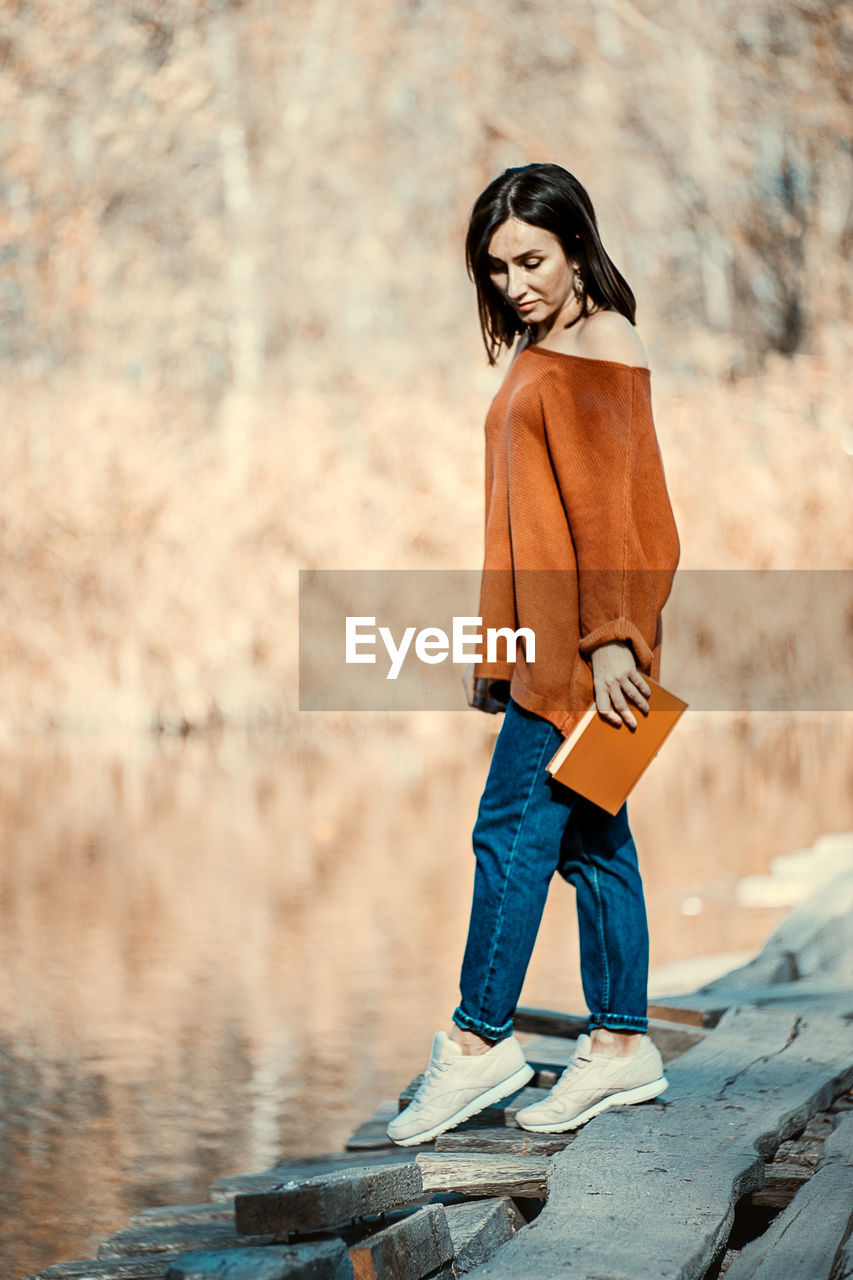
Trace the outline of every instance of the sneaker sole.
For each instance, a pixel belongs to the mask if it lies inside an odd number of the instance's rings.
[[[668,1080],[662,1076],[657,1081],[609,1095],[578,1115],[567,1121],[560,1123],[523,1123],[516,1115],[516,1124],[527,1131],[544,1133],[553,1132],[564,1132],[577,1128],[605,1110],[614,1106],[629,1105],[650,1100],[658,1096],[668,1088]]]
[[[426,1142],[483,1110],[488,1106],[528,1083],[535,1073],[529,1065],[525,1065],[504,1081],[478,1096],[452,1116],[432,1127],[419,1133],[403,1138],[393,1138],[391,1134],[386,1135],[397,1145],[408,1146]]]

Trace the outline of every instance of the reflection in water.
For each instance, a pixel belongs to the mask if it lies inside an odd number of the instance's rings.
[[[278,741],[222,736],[108,745],[61,737],[33,739],[2,750],[2,861],[0,900],[0,1259],[10,1280],[60,1259],[85,1256],[141,1206],[206,1200],[210,1182],[224,1174],[266,1167],[279,1156],[339,1148],[352,1128],[423,1066],[434,1028],[449,1024],[467,923],[473,874],[470,834],[499,718],[421,712],[404,716],[304,716]],[[850,770],[853,715],[731,717],[688,715],[628,803],[647,886],[654,964],[757,947],[785,911],[735,906],[736,881],[829,831],[853,828]],[[522,999],[529,1004],[581,1009],[572,890],[556,881]]]

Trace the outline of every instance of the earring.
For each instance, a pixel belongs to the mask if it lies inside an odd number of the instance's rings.
[[[573,290],[575,297],[578,302],[582,302],[584,295],[584,290],[583,279],[578,268],[575,266],[573,270]]]

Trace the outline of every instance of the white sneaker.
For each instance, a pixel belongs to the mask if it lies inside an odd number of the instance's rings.
[[[423,1079],[411,1103],[388,1124],[386,1132],[395,1143],[404,1146],[426,1142],[470,1117],[526,1084],[535,1074],[525,1058],[519,1041],[512,1035],[500,1041],[483,1054],[468,1055],[442,1030],[434,1035],[431,1059]]]
[[[617,1057],[599,1053],[592,1054],[590,1035],[580,1035],[573,1060],[544,1099],[520,1110],[514,1118],[519,1126],[532,1132],[560,1132],[576,1128],[609,1107],[636,1103],[658,1097],[668,1086],[660,1053],[648,1035],[643,1036],[635,1053],[627,1057]]]

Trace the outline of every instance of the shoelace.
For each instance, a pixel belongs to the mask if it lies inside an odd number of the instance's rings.
[[[559,1078],[554,1087],[555,1091],[560,1089],[572,1082],[573,1078],[586,1069],[591,1064],[591,1060],[586,1057],[577,1057],[572,1059]]]
[[[430,1063],[419,1086],[413,1098],[413,1102],[422,1102],[441,1077],[451,1065],[450,1061],[437,1060]]]

